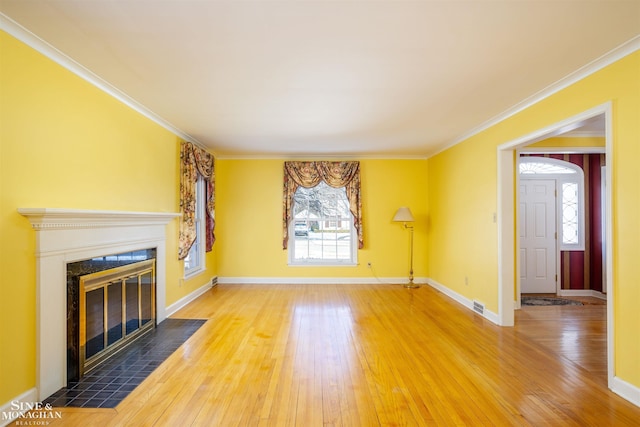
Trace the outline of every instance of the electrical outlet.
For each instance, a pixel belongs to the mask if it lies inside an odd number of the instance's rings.
[[[367,265],[368,268],[371,268],[372,267],[372,263],[370,262],[368,262]]]
[[[469,281],[467,276],[465,276],[465,286],[468,286],[469,285]]]

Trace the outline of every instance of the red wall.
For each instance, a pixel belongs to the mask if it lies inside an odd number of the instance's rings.
[[[602,255],[603,236],[602,229],[602,205],[603,201],[601,195],[601,166],[605,166],[605,154],[538,154],[530,156],[547,157],[567,161],[581,167],[584,171],[585,187],[585,251],[561,251],[561,289],[583,290],[587,289],[591,290],[602,291],[602,276],[603,272]]]

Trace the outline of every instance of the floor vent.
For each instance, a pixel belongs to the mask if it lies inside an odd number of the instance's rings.
[[[212,277],[210,281],[211,285],[211,287],[213,287],[217,286],[218,282],[218,277],[216,276],[214,277]]]
[[[484,304],[481,303],[475,300],[473,302],[473,310],[478,313],[482,315],[484,314],[484,308],[485,308]]]

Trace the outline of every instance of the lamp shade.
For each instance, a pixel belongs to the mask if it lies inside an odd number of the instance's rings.
[[[413,216],[409,208],[407,207],[400,207],[393,218],[394,223],[395,222],[411,222],[415,221]]]

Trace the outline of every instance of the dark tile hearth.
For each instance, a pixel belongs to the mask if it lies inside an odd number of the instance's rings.
[[[69,407],[112,408],[116,406],[170,355],[204,324],[207,320],[191,319],[166,319],[153,330],[146,334],[110,359],[87,374],[77,382],[70,382],[67,387],[61,389],[42,402],[56,407]]]

